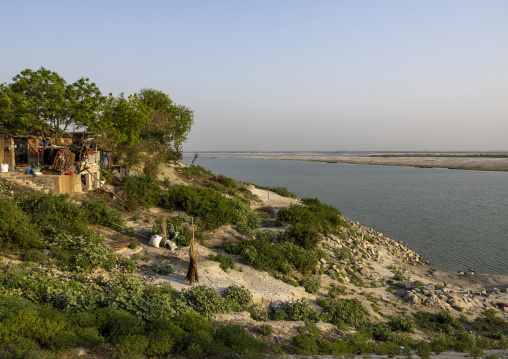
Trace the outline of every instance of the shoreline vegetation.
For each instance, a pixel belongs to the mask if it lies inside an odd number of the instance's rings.
[[[296,152],[290,155],[284,154],[279,154],[275,152],[267,153],[245,152],[249,154],[248,157],[239,152],[236,153],[230,153],[232,158],[251,159],[278,160],[306,161],[313,162],[340,163],[366,165],[401,166],[425,168],[441,168],[463,170],[486,171],[508,171],[508,154],[504,153],[424,153],[420,154],[408,153],[388,153],[357,156],[349,156],[319,155],[319,152],[314,153]],[[208,152],[207,155],[216,154]],[[217,155],[224,154],[222,153],[216,153]]]
[[[508,303],[508,276],[477,274],[474,269],[458,274],[440,270],[401,242],[393,241],[382,234],[343,217],[337,209],[310,198],[299,199],[284,189],[260,187],[213,174],[202,166],[164,167],[158,177],[143,175],[108,180],[108,187],[126,199],[127,203],[121,203],[102,190],[75,198],[30,190],[25,174],[11,174],[8,181],[0,176],[0,240],[3,248],[0,259],[0,354],[7,358],[58,358],[62,357],[105,358],[173,357],[186,358],[243,358],[284,357],[295,355],[371,358],[373,354],[385,357],[417,355],[426,359],[438,354],[440,358],[475,357],[501,358],[508,354],[508,311],[496,303]],[[199,285],[189,286],[185,279],[192,228],[195,232],[200,274]],[[173,251],[148,246],[148,238],[165,227],[169,233],[179,232],[176,242],[179,248]]]

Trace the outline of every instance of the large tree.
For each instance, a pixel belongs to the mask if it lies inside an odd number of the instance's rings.
[[[51,135],[57,140],[64,134],[71,125],[86,129],[98,122],[104,100],[97,86],[86,78],[82,78],[69,85],[61,76],[54,72],[41,67],[38,71],[27,69],[14,77],[12,84],[3,84],[0,88],[0,127],[6,130],[22,133],[37,131],[45,138]]]
[[[107,101],[102,119],[95,130],[103,134],[101,139],[102,145],[112,153],[117,164],[123,164],[133,166],[141,166],[145,173],[155,173],[161,164],[181,159],[181,145],[186,141],[193,122],[193,111],[185,107],[174,104],[167,94],[153,89],[143,89],[137,94],[125,98],[122,93],[118,98],[110,96]]]
[[[193,123],[193,111],[184,106],[174,104],[168,95],[160,91],[152,89],[143,89],[138,94],[140,101],[147,106],[150,112],[148,124],[141,133],[142,138],[149,141],[159,155],[161,155],[165,161],[177,160],[181,158],[181,146],[186,140]]]

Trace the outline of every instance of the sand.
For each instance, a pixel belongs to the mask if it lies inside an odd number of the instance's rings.
[[[370,157],[366,156],[362,157],[330,156],[312,156],[308,155],[290,156],[265,156],[261,155],[259,156],[237,157],[235,158],[254,159],[283,160],[312,161],[334,163],[343,163],[367,165],[402,166],[432,168],[442,168],[468,170],[493,171],[508,171],[508,158],[489,158],[467,157],[400,157],[396,156],[392,157]]]

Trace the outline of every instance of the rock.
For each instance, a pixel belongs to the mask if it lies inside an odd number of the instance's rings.
[[[399,297],[400,297],[404,298],[406,295],[407,291],[404,289],[398,289],[400,290],[396,290],[394,294]]]
[[[405,281],[403,283],[402,281],[402,285],[406,288],[404,289],[408,290],[413,288],[413,284],[409,281]]]
[[[358,272],[364,276],[368,276],[372,273],[365,267],[360,267],[358,270]]]
[[[422,302],[421,298],[414,293],[408,291],[404,298],[404,302],[405,301],[412,304],[421,304]]]

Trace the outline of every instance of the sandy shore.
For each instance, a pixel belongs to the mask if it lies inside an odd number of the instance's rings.
[[[292,156],[239,156],[234,158],[253,159],[286,160],[308,161],[334,163],[343,163],[369,165],[402,166],[432,168],[443,168],[467,170],[492,171],[508,171],[508,158],[491,158],[469,157],[441,157],[437,156],[433,157],[401,157],[397,156],[391,157],[370,157],[366,156],[362,157],[332,156],[310,156],[306,155]]]

